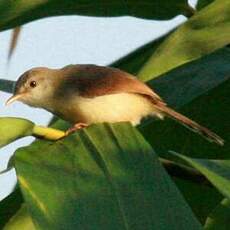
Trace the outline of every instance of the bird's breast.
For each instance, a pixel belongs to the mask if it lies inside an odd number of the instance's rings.
[[[92,98],[87,98],[79,96],[73,97],[70,99],[62,102],[56,109],[56,113],[64,119],[72,123],[84,122],[88,124],[97,123],[107,122],[112,123],[125,121],[129,121],[134,125],[139,124],[142,118],[148,116],[155,115],[161,117],[161,115],[158,111],[154,109],[154,106],[149,99],[137,94],[127,93],[121,93],[119,94],[115,94],[100,96]]]

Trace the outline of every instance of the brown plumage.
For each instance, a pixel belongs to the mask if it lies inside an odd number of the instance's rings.
[[[211,131],[172,109],[168,107],[166,103],[151,89],[147,85],[140,81],[132,75],[118,69],[114,68],[91,65],[71,65],[60,69],[36,68],[29,70],[22,75],[17,82],[14,95],[9,101],[19,100],[29,105],[36,107],[41,107],[54,113],[66,120],[75,124],[76,129],[80,127],[84,127],[93,123],[104,122],[112,122],[129,121],[134,125],[138,125],[143,117],[150,116],[155,116],[162,119],[165,116],[172,118],[193,131],[198,133],[210,141],[223,146],[223,139]]]
[[[115,68],[109,67],[105,67],[93,65],[72,65],[62,68],[61,70],[66,77],[60,87],[58,93],[67,91],[65,89],[66,87],[71,94],[72,91],[76,92],[77,90],[82,97],[92,98],[98,96],[121,93],[132,93],[141,94],[149,96],[158,100],[162,100],[156,93],[145,84],[130,74]]]

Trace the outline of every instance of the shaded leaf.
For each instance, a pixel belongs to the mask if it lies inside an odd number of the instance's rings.
[[[141,229],[144,225],[146,229],[201,229],[200,225],[195,218],[180,194],[159,163],[156,156],[151,148],[139,133],[134,128],[127,124],[101,125],[91,126],[55,143],[46,141],[37,141],[28,147],[22,148],[16,151],[16,169],[21,188],[34,222],[39,229],[59,229],[59,225],[64,229]],[[55,127],[64,128],[59,122]]]
[[[32,135],[34,124],[34,123],[30,121],[25,119],[19,118],[2,117],[1,119],[0,117],[0,147],[2,147],[20,138],[27,136]]]
[[[27,208],[25,204],[22,204],[21,208],[18,211],[10,220],[3,229],[4,230],[13,230],[17,229],[28,230],[34,230],[36,229],[28,212]]]
[[[225,46],[230,43],[230,0],[223,0],[221,1],[215,1],[200,11],[181,26],[166,40],[163,42],[153,54],[152,56],[140,71],[138,75],[141,79],[145,81],[150,80],[174,68],[183,64],[199,58],[212,52],[220,48]]]
[[[12,193],[0,202],[0,229],[2,229],[9,220],[20,208],[23,201],[23,200],[19,187],[17,187],[14,191],[13,193]]]
[[[32,0],[28,1],[20,0],[2,0],[0,3],[0,31],[21,25],[34,20],[50,16],[69,15],[103,16],[122,16],[126,15],[151,19],[161,19],[165,20],[174,17],[179,14],[183,14],[189,16],[193,14],[193,9],[188,5],[187,0],[173,0],[169,1],[165,0],[144,0],[146,1],[132,0],[127,1],[119,0],[114,0],[105,2],[84,0],[85,1],[70,0],[66,1],[54,0]]]
[[[230,200],[228,199],[224,199],[213,211],[208,217],[204,228],[206,230],[228,230],[230,225]]]
[[[205,175],[208,180],[226,197],[229,199],[230,197],[230,160],[219,160],[201,159],[197,159],[188,157],[174,152],[170,152],[173,156],[178,158],[178,159],[182,160],[198,170],[204,175]]]

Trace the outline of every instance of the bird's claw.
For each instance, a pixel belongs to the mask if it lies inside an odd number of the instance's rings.
[[[79,130],[88,126],[88,124],[84,123],[79,123],[75,124],[73,127],[69,128],[65,133],[65,136],[67,136],[78,130]]]

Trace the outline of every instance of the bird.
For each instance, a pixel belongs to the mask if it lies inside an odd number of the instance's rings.
[[[140,124],[143,119],[147,117],[155,117],[163,120],[166,117],[171,118],[210,141],[220,145],[224,145],[224,140],[219,136],[205,127],[192,120],[169,107],[158,94],[143,82],[139,80],[135,76],[117,68],[100,66],[89,64],[78,64],[74,65],[70,65],[57,69],[53,69],[45,67],[36,67],[29,70],[22,74],[16,82],[14,89],[13,95],[7,100],[6,105],[10,104],[15,101],[20,101],[30,106],[35,107],[42,108],[69,122],[73,125],[66,133],[69,134],[83,128],[95,123],[104,123],[129,122],[134,126]]]

